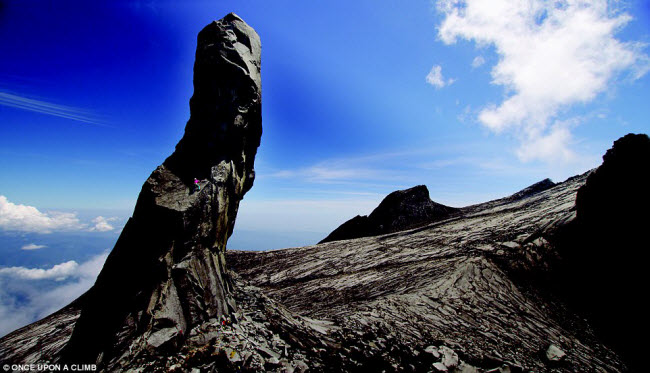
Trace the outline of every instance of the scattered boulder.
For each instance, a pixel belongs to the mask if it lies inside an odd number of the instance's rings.
[[[458,366],[459,360],[458,355],[450,348],[446,346],[441,346],[440,349],[440,353],[442,354],[442,358],[441,362],[448,368],[454,368]]]
[[[443,372],[447,372],[448,370],[447,366],[440,362],[437,362],[432,365],[435,370],[436,368],[436,371]]]
[[[506,364],[503,365],[486,371],[484,372],[486,373],[512,373],[512,369]]]
[[[425,352],[430,354],[433,355],[434,358],[439,359],[441,355],[437,347],[433,346],[429,346],[425,348]]]
[[[565,357],[566,353],[560,349],[560,348],[553,344],[551,344],[546,351],[545,355],[546,357],[549,362],[558,362],[562,361]]]

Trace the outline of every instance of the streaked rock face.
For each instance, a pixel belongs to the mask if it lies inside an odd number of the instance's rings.
[[[125,227],[94,286],[87,295],[77,324],[63,355],[63,361],[107,362],[129,350],[172,348],[183,341],[183,332],[203,321],[233,312],[236,306],[229,295],[231,286],[226,272],[224,255],[227,240],[232,233],[240,200],[253,185],[254,175],[253,163],[262,133],[261,114],[260,40],[256,32],[236,15],[230,14],[222,19],[211,23],[199,33],[194,70],[194,94],[190,101],[191,116],[186,126],[185,133],[171,156],[153,172],[143,186],[132,217]],[[200,190],[194,183],[195,178],[199,179]]]
[[[418,228],[378,236],[331,242],[308,247],[264,252],[228,251],[229,267],[294,313],[314,319],[330,320],[342,333],[332,332],[350,352],[343,359],[348,371],[363,357],[375,357],[382,371],[486,371],[503,368],[507,371],[622,371],[624,367],[621,358],[597,337],[584,319],[547,294],[542,280],[552,273],[559,254],[549,240],[556,230],[575,219],[575,200],[577,192],[586,180],[586,173],[550,187],[527,188],[509,197],[460,209],[452,216]],[[544,356],[550,344],[566,353],[558,367]]]

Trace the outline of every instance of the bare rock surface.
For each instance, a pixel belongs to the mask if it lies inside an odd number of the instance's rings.
[[[559,281],[554,268],[563,261],[561,232],[576,223],[575,196],[592,173],[587,173],[549,187],[463,208],[448,218],[414,229],[378,236],[331,242],[308,247],[261,252],[228,251],[227,265],[236,271],[231,276],[229,295],[237,308],[227,313],[214,315],[174,334],[163,328],[134,344],[104,370],[147,372],[219,372],[224,371],[315,372],[364,371],[407,372],[564,372],[587,371],[616,372],[628,371],[628,367],[619,354],[606,345],[587,319],[567,306],[566,300],[553,294],[554,287],[545,283]],[[80,310],[74,304],[43,320],[15,332],[0,340],[0,350],[13,362],[34,359],[56,359],[71,332]],[[36,343],[48,347],[37,357]]]
[[[43,319],[16,330],[0,339],[0,365],[9,364],[30,364],[38,362],[44,362],[53,360],[60,355],[61,351],[68,341],[80,313],[80,301],[83,297],[73,302],[67,306]]]
[[[543,294],[520,277],[527,272],[532,278],[548,271],[558,254],[546,237],[575,218],[575,195],[587,178],[587,173],[551,187],[515,198],[507,198],[465,208],[452,217],[415,229],[379,236],[332,242],[309,247],[262,252],[230,251],[226,257],[230,267],[291,311],[310,318],[330,320],[343,329],[363,331],[376,324],[382,338],[392,337],[391,343],[425,351],[428,345],[433,356],[441,355],[439,371],[459,369],[460,363],[452,364],[453,359],[440,352],[439,345],[452,349],[466,369],[500,369],[505,365],[512,371],[621,371],[625,368],[619,356],[599,340],[585,320],[569,310],[560,302]],[[567,352],[562,365],[550,365],[544,357],[550,343]]]

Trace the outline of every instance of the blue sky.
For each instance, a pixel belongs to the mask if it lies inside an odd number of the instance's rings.
[[[230,249],[266,249],[313,244],[351,216],[368,213],[391,191],[426,183],[434,201],[458,207],[504,196],[549,176],[557,182],[597,166],[603,153],[615,139],[629,132],[649,133],[650,3],[646,1],[423,1],[198,1],[0,1],[0,255],[0,280],[4,288],[23,289],[0,294],[0,319],[28,309],[23,318],[5,323],[5,332],[51,310],[34,305],[41,282],[65,292],[67,301],[92,282],[92,268],[98,269],[131,212],[140,189],[150,172],[168,156],[182,135],[189,114],[196,35],[207,23],[234,11],[259,32],[262,40],[263,118],[264,133],[256,161],[257,180],[242,203]]]

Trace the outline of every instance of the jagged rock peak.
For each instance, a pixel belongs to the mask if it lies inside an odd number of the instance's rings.
[[[429,192],[425,185],[418,185],[408,189],[395,191],[388,194],[371,214],[371,215],[375,214],[388,213],[392,211],[398,212],[397,211],[409,208],[414,208],[425,206],[431,203]]]
[[[369,216],[357,216],[344,223],[332,232],[319,243],[377,235],[395,232],[434,222],[448,216],[457,209],[433,202],[430,198],[428,188],[424,185],[419,185],[408,189],[395,191],[386,196],[374,211]]]
[[[528,197],[551,188],[556,185],[551,179],[547,178],[531,185],[508,197],[506,197],[510,200],[516,200]]]
[[[222,175],[211,173],[211,167],[229,158],[244,178],[242,187],[244,193],[252,186],[254,175],[252,171],[252,162],[261,137],[261,46],[258,34],[237,15],[230,13],[222,19],[208,24],[198,35],[194,71],[194,93],[190,101],[190,109],[191,115],[186,127],[184,136],[178,144],[175,151],[165,162],[165,166],[172,169],[190,184],[195,177],[201,179],[211,177],[218,180]]]
[[[582,188],[578,194],[576,203],[578,216],[583,219],[592,216],[599,219],[613,212],[609,210],[621,210],[629,207],[640,208],[638,196],[643,196],[642,200],[646,200],[650,174],[650,138],[645,134],[627,134],[614,142],[612,146],[603,157],[603,162],[601,166],[589,175],[586,185]]]
[[[222,19],[209,24],[198,34],[194,76],[194,93],[190,101],[191,115],[182,138],[171,156],[151,174],[143,186],[133,213],[105,264],[95,284],[86,294],[81,306],[81,313],[70,340],[62,354],[62,362],[99,362],[101,367],[111,370],[112,364],[131,351],[158,353],[179,347],[185,338],[183,332],[206,320],[231,313],[236,309],[231,293],[231,284],[225,266],[226,242],[232,233],[240,201],[254,183],[254,159],[262,135],[261,116],[260,40],[258,34],[240,18],[232,13]]]

